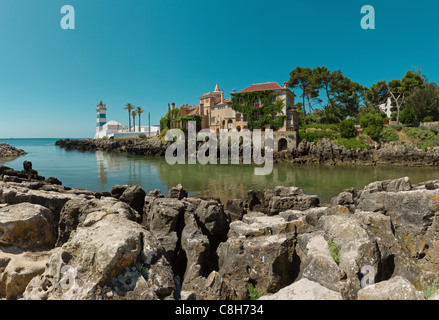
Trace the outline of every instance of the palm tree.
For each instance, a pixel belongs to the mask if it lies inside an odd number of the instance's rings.
[[[133,132],[135,132],[135,118],[137,114],[138,113],[134,110],[134,112],[133,110],[131,114],[133,118]]]
[[[130,103],[128,103],[124,108],[124,110],[128,110],[129,116],[129,132],[131,132],[131,112],[134,108],[134,106]]]
[[[141,107],[137,107],[135,111],[136,111],[136,112],[139,117],[139,127],[138,125],[139,129],[138,129],[140,133],[141,131],[141,114],[145,112],[144,111]]]

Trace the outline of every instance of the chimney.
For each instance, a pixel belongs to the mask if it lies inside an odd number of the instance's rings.
[[[172,103],[172,110],[176,109],[175,108],[175,103]]]
[[[170,103],[168,103],[167,115],[170,111]]]
[[[221,91],[221,104],[225,103],[224,102],[224,91]]]
[[[284,82],[283,85],[284,88],[288,88],[287,83],[288,82]]]
[[[236,93],[236,89],[233,89],[233,93]]]

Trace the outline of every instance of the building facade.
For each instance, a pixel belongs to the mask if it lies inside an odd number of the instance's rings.
[[[237,97],[241,94],[246,93],[270,92],[272,96],[272,104],[279,100],[283,100],[283,108],[278,112],[274,112],[270,115],[274,121],[279,115],[285,119],[280,127],[272,128],[267,124],[261,126],[261,130],[270,129],[281,132],[298,131],[299,115],[294,109],[295,99],[295,94],[284,85],[283,88],[275,82],[267,82],[269,83],[254,84],[239,92],[234,91],[230,94],[232,98],[224,99],[224,91],[220,91],[218,83],[213,92],[209,92],[202,95],[199,99],[200,103],[198,105],[190,106],[186,104],[175,109],[175,103],[172,103],[172,109],[169,103],[166,116],[169,120],[169,129],[188,129],[188,121],[196,119],[199,121],[199,129],[210,129],[211,131],[219,133],[221,130],[238,131],[249,128],[249,116],[243,112],[236,111],[233,106],[233,97]],[[253,105],[254,108],[262,108],[262,102],[258,98]]]

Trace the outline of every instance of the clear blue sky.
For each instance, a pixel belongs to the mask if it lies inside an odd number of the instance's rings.
[[[434,1],[368,0],[309,1],[289,0],[268,1],[258,0],[154,0],[43,0],[0,0],[0,138],[19,137],[93,137],[95,130],[95,106],[101,99],[108,105],[108,119],[128,123],[127,113],[122,107],[129,102],[151,113],[151,124],[157,124],[166,111],[168,102],[196,104],[202,94],[213,90],[216,83],[228,94],[234,89],[241,90],[251,84],[274,81],[280,84],[288,80],[290,71],[298,66],[308,67],[325,66],[332,70],[341,69],[344,74],[362,85],[369,86],[378,81],[403,77],[406,71],[418,65],[431,81],[439,81],[438,3]],[[362,5],[373,5],[376,11],[376,30],[364,30],[359,26],[362,16],[360,12]],[[76,30],[63,30],[60,26],[62,15],[59,11],[64,4],[73,5],[76,13]]]

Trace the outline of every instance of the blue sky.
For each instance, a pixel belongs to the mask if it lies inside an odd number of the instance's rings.
[[[108,119],[128,123],[127,113],[122,107],[129,102],[151,113],[151,124],[157,124],[166,111],[168,102],[196,104],[202,94],[213,90],[217,82],[228,98],[233,89],[241,90],[254,83],[275,81],[281,84],[289,79],[289,72],[299,66],[308,67],[325,66],[331,70],[341,69],[344,74],[362,85],[369,86],[380,80],[389,80],[403,77],[406,71],[418,65],[431,81],[439,81],[438,54],[439,50],[437,14],[439,7],[436,1],[356,0],[322,1],[207,0],[127,0],[123,1],[109,0],[0,0],[0,138],[18,137],[93,137],[95,129],[95,106],[102,99],[108,106]],[[61,7],[67,3],[75,8],[76,30],[64,30],[60,27]],[[373,5],[376,12],[376,30],[363,30],[360,26],[362,15],[360,11],[363,5]]]

